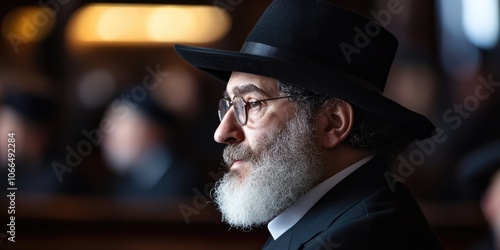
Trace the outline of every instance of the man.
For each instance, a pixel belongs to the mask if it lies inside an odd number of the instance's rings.
[[[440,243],[407,188],[398,183],[392,192],[384,177],[388,163],[412,141],[431,136],[434,126],[425,118],[382,96],[386,80],[397,46],[397,41],[389,32],[360,16],[331,3],[321,0],[275,0],[266,10],[248,37],[240,52],[176,45],[179,55],[196,67],[227,83],[226,91],[219,105],[220,124],[214,135],[216,142],[227,144],[223,157],[229,172],[218,182],[213,194],[225,221],[232,226],[246,230],[266,223],[271,235],[263,249],[441,249]],[[364,48],[356,48],[356,39],[366,39]]]
[[[178,126],[178,122],[175,116],[161,106],[152,95],[146,94],[144,99],[138,102],[125,101],[118,104],[114,103],[108,108],[104,119],[109,119],[114,126],[113,130],[103,135],[102,150],[103,156],[113,175],[112,180],[108,182],[109,193],[115,197],[147,196],[151,197],[158,196],[169,199],[189,194],[191,189],[200,183],[198,174],[191,163],[183,158],[182,153],[176,146],[177,137],[173,132]]]
[[[0,139],[5,143],[5,153],[0,154],[0,175],[7,176],[10,170],[15,170],[16,178],[16,185],[22,187],[24,192],[47,193],[53,192],[58,190],[58,186],[53,174],[52,169],[48,168],[47,159],[50,152],[52,129],[57,106],[55,102],[47,95],[41,92],[31,91],[12,90],[5,93],[4,99],[0,101]],[[20,86],[30,84],[35,85],[37,82],[19,80],[16,78],[11,81]],[[9,152],[14,154],[14,169],[8,167],[9,164],[7,150],[9,146]],[[7,146],[8,138],[12,132],[14,141],[13,145]],[[18,148],[16,151],[14,147]]]

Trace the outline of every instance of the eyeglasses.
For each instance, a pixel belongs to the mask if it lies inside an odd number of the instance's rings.
[[[246,125],[248,118],[248,110],[251,109],[261,108],[263,102],[287,98],[289,98],[292,96],[288,96],[272,98],[247,102],[243,98],[239,96],[234,96],[232,101],[226,98],[220,99],[218,113],[220,121],[222,121],[225,115],[233,105],[234,107],[234,113],[238,123],[242,126]]]

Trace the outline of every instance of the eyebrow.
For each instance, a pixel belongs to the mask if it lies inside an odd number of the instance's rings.
[[[268,94],[263,90],[257,86],[253,84],[245,84],[245,85],[233,87],[232,91],[235,96],[241,96],[249,93],[256,92],[262,94],[260,95],[268,96]],[[227,91],[223,93],[225,97],[229,97]]]

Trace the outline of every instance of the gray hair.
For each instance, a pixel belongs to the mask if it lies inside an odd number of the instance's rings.
[[[347,143],[354,148],[365,150],[378,155],[390,163],[400,154],[406,151],[408,145],[416,139],[408,133],[408,132],[389,120],[351,104],[354,111],[354,119],[352,129],[347,139]],[[319,93],[314,91],[299,87],[291,83],[278,80],[278,87],[282,94],[291,96],[291,100],[295,103],[299,111],[307,114],[311,121],[316,117],[318,109],[324,105],[331,105],[331,100],[335,101],[340,99]]]

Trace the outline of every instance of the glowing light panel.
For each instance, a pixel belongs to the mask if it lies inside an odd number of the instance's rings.
[[[498,0],[462,0],[463,6],[463,23],[464,31],[467,37],[475,46],[486,49],[490,49],[496,46],[498,41],[499,29],[499,9]]]
[[[67,28],[68,38],[74,43],[199,43],[206,43],[215,41],[226,35],[231,26],[231,18],[225,10],[212,6],[169,5],[115,4],[91,4],[79,10],[72,18]]]

